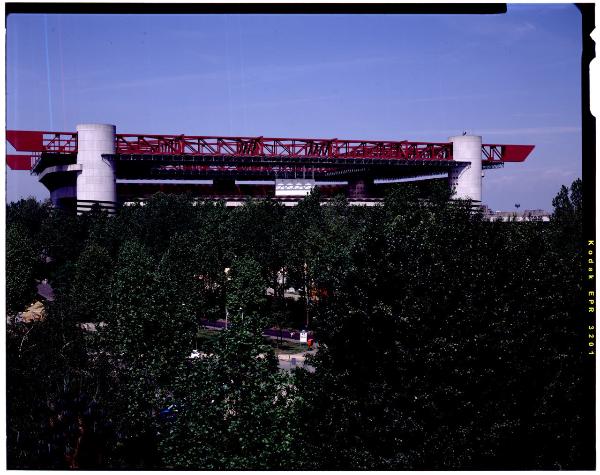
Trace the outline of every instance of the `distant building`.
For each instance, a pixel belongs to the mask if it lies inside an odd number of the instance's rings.
[[[483,212],[485,217],[490,221],[500,221],[507,222],[512,221],[516,222],[535,221],[548,222],[550,219],[551,213],[541,209],[517,211],[494,211],[483,205]]]

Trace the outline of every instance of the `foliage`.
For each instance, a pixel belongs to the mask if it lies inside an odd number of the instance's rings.
[[[106,419],[96,397],[101,392],[102,374],[91,374],[87,365],[88,353],[82,331],[73,321],[68,307],[59,302],[49,304],[45,320],[28,324],[18,323],[8,326],[6,338],[7,346],[7,436],[8,468],[36,469],[97,468],[103,467],[103,457],[109,437],[109,430]]]
[[[91,243],[80,254],[75,265],[75,273],[70,295],[71,309],[75,319],[81,322],[102,322],[106,320],[109,305],[110,283],[113,265],[110,255],[104,248],[96,244]]]
[[[238,258],[234,260],[228,277],[227,286],[227,308],[234,324],[238,324],[245,321],[253,327],[255,326],[257,333],[267,326],[267,320],[261,317],[261,311],[263,311],[266,300],[265,294],[266,282],[261,275],[261,267],[253,258],[247,257],[245,258]]]
[[[118,383],[114,394],[113,411],[121,416],[116,429],[122,439],[125,467],[153,466],[155,453],[154,416],[159,407],[159,402],[168,389],[173,377],[172,369],[190,353],[196,326],[193,311],[185,309],[185,302],[179,302],[170,297],[182,294],[187,289],[177,287],[177,282],[168,268],[158,267],[143,245],[135,241],[124,242],[119,254],[113,280],[107,329],[103,333],[109,366],[117,376]]]
[[[77,217],[30,200],[9,206],[7,213],[7,304],[10,312],[17,312],[33,298],[36,279],[48,278],[56,294],[45,321],[32,324],[11,322],[7,329],[7,457],[11,468],[346,469],[589,469],[594,465],[592,380],[581,329],[583,184],[579,180],[557,193],[551,222],[489,222],[466,201],[450,201],[446,188],[397,186],[379,207],[352,207],[342,197],[323,203],[317,191],[291,209],[267,200],[230,209],[222,203],[194,202],[190,196],[157,194],[143,206],[124,207],[114,218],[97,209]],[[292,307],[314,332],[320,348],[309,361],[314,371],[279,372],[273,350],[260,336],[265,326],[282,323]],[[230,325],[215,341],[197,337],[203,319],[224,319],[227,311]],[[82,330],[81,321],[107,323],[96,331]],[[292,286],[302,298],[292,302],[284,293]],[[194,349],[201,357],[188,358]]]
[[[47,201],[41,203],[31,197],[27,199],[22,199],[17,202],[10,203],[7,207],[6,212],[6,222],[7,228],[12,225],[19,225],[23,227],[25,232],[32,238],[39,236],[42,224],[51,212],[51,203]]]
[[[156,255],[162,254],[168,245],[171,237],[178,233],[184,233],[192,228],[194,224],[193,218],[194,210],[191,198],[186,195],[156,193],[143,206],[139,204],[135,206],[125,207],[118,218],[120,228],[124,235],[124,240],[137,240],[146,246],[151,254]]]
[[[278,371],[276,359],[271,348],[264,343],[259,333],[252,330],[248,323],[240,323],[222,331],[216,345],[202,358],[189,361],[179,366],[172,396],[164,403],[174,408],[174,415],[163,423],[161,430],[161,452],[168,468],[204,470],[277,469],[289,468],[294,459],[294,388],[290,377]]]
[[[563,468],[582,466],[585,426],[582,404],[585,386],[574,384],[576,378],[583,379],[581,343],[576,339],[576,296],[582,281],[575,268],[562,266],[569,253],[551,241],[552,229],[540,223],[488,223],[465,202],[450,203],[442,199],[421,200],[410,190],[401,190],[389,196],[383,210],[370,217],[379,225],[365,228],[374,247],[355,247],[346,267],[351,270],[340,289],[320,305],[315,320],[321,347],[313,362],[317,372],[301,376],[299,387],[306,401],[303,418],[314,437],[304,439],[306,452],[313,454],[306,468],[353,469]],[[571,226],[576,216],[564,220]],[[557,450],[547,451],[547,445],[555,445]]]
[[[31,303],[36,293],[36,283],[35,279],[39,257],[33,242],[24,226],[19,224],[12,224],[8,226],[6,236],[6,306],[8,315],[14,315],[16,312],[24,310],[27,305]]]

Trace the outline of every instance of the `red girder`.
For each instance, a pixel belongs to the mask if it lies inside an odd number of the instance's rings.
[[[435,143],[362,141],[331,139],[270,138],[260,137],[237,137],[171,136],[117,134],[117,154],[175,155],[204,156],[252,156],[306,158],[379,158],[406,160],[451,160],[451,143]]]
[[[310,158],[357,158],[426,161],[452,161],[452,143],[437,143],[398,141],[370,141],[327,139],[246,137],[225,137],[170,135],[116,134],[116,153],[127,155],[169,155],[251,157]],[[41,153],[73,154],[77,152],[77,133],[70,132],[18,131],[8,130],[7,139],[16,150]],[[482,159],[484,163],[520,162],[525,160],[535,146],[530,145],[513,145],[483,144],[482,149]],[[11,163],[23,167],[25,159],[19,161],[13,158],[8,163],[12,168]]]
[[[241,170],[255,172],[266,172],[277,171],[282,173],[295,171],[295,167],[291,166],[269,166],[247,165],[163,165],[159,167],[159,171],[167,172],[174,171],[181,171],[185,172],[192,171],[236,171]],[[310,172],[321,173],[329,172],[336,169],[325,167],[310,167]]]
[[[65,153],[77,153],[77,133],[69,132],[54,132],[32,131],[22,131],[6,130],[6,137],[10,144],[18,151],[38,152]]]
[[[34,164],[38,157],[28,154],[19,155],[11,154],[6,154],[6,160],[8,165],[11,170],[31,170]]]
[[[523,162],[533,150],[535,146],[533,145],[498,145],[482,144],[483,162]]]

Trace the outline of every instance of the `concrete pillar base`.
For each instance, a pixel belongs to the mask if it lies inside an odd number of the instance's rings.
[[[465,136],[458,136],[450,137],[448,141],[453,143],[453,160],[460,163],[461,166],[454,168],[449,172],[448,180],[449,186],[454,193],[453,199],[470,199],[476,203],[480,203],[482,198],[482,136],[463,135]]]
[[[368,198],[368,190],[369,186],[366,179],[360,179],[356,180],[349,181],[348,186],[348,199],[352,200],[359,199],[363,199]]]
[[[102,208],[112,213],[117,205],[116,185],[113,164],[102,156],[106,154],[113,155],[115,151],[115,138],[116,126],[108,124],[78,124],[77,128],[78,136],[78,147],[77,164],[81,166],[81,171],[77,178],[77,210],[79,214],[89,210],[95,202]]]

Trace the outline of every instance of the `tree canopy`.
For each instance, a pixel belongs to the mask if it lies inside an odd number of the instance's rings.
[[[380,206],[353,207],[342,197],[326,202],[315,192],[290,209],[270,200],[250,201],[237,209],[185,195],[156,194],[143,205],[125,207],[112,217],[97,207],[78,217],[30,199],[7,206],[7,310],[13,316],[34,300],[38,281],[47,278],[54,291],[54,301],[45,301],[46,319],[31,323],[11,319],[7,328],[7,450],[9,468],[156,469],[589,469],[595,466],[592,413],[594,383],[580,329],[583,287],[582,184],[579,179],[556,194],[551,222],[489,222],[469,201],[450,201],[444,186],[423,191],[406,185],[394,188]],[[307,325],[320,345],[308,361],[310,368],[283,371],[263,329],[274,325],[297,329]],[[228,326],[212,340],[201,339],[203,321],[228,318]]]

